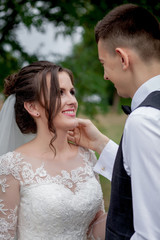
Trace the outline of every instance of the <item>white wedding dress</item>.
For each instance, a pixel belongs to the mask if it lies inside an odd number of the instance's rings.
[[[11,240],[15,239],[22,240],[86,240],[88,228],[98,211],[103,210],[102,190],[97,177],[93,171],[93,167],[97,158],[92,151],[79,147],[78,153],[75,159],[75,163],[82,163],[74,169],[62,170],[58,173],[55,169],[55,173],[51,175],[51,170],[45,166],[45,161],[40,162],[34,159],[29,159],[16,152],[10,152],[1,156],[0,159],[0,221],[0,240]]]

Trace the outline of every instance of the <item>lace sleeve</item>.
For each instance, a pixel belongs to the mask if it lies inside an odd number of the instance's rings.
[[[104,201],[102,198],[102,202],[100,210],[97,213],[94,219],[90,225],[88,232],[88,240],[103,240],[105,239],[105,235],[106,221],[107,213],[105,211],[104,205]],[[96,156],[94,152],[90,150],[90,161],[94,168],[94,164],[95,166],[97,160]],[[95,176],[98,182],[100,183],[99,176],[95,171]]]
[[[16,235],[17,216],[17,212],[19,203],[19,181],[17,181],[18,175],[15,178],[16,174],[16,170],[13,166],[13,164],[12,159],[10,154],[6,154],[0,157],[0,239],[5,240],[11,240],[15,239]]]

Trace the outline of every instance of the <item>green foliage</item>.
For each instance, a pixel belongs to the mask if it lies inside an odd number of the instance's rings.
[[[75,83],[77,90],[77,96],[82,110],[86,112],[90,116],[100,111],[107,111],[108,107],[115,104],[117,97],[113,85],[108,81],[103,81],[103,70],[98,60],[97,51],[97,47],[94,38],[94,28],[97,22],[101,19],[115,6],[129,2],[137,4],[147,8],[149,10],[159,18],[160,18],[160,3],[156,0],[118,0],[112,1],[100,0],[80,0],[76,1],[72,0],[53,0],[55,1],[45,0],[40,1],[38,0],[27,0],[1,0],[0,7],[0,65],[1,69],[0,78],[0,89],[2,89],[4,77],[16,71],[23,66],[23,65],[42,58],[38,53],[34,53],[30,54],[25,51],[18,40],[17,41],[16,30],[21,26],[25,26],[29,31],[32,27],[36,27],[40,31],[45,33],[44,23],[49,22],[54,24],[54,26],[60,26],[56,33],[65,35],[74,33],[77,27],[82,27],[83,29],[82,42],[73,47],[73,53],[64,60],[61,64],[69,68],[73,71],[75,78]],[[101,102],[86,102],[86,97],[94,95],[101,96]],[[121,98],[115,109],[119,109]]]
[[[14,69],[18,69],[18,64],[17,59],[12,56],[8,53],[9,54],[6,54],[6,59],[5,63],[3,59],[0,55],[0,70],[1,68],[0,75],[0,79],[3,80],[8,74],[9,69],[13,70]],[[0,93],[2,90],[2,86],[0,86]],[[11,71],[10,73],[12,73]],[[3,81],[2,82],[3,84]]]
[[[4,72],[0,76],[0,88],[4,87],[3,86],[3,81],[4,77],[16,71],[20,68],[25,64],[30,63],[42,57],[37,54],[28,54],[22,47],[20,42],[18,42],[16,34],[16,30],[22,25],[30,30],[33,26],[37,28],[40,32],[45,32],[45,29],[43,23],[50,22],[57,26],[63,26],[63,30],[61,33],[65,34],[69,34],[74,31],[75,27],[80,25],[78,20],[87,10],[87,5],[89,4],[84,1],[80,1],[76,2],[72,1],[68,2],[67,0],[57,1],[52,1],[48,0],[44,1],[34,0],[36,1],[28,0],[29,1],[21,0],[1,0],[0,7],[0,63],[1,69],[4,69]],[[7,61],[13,61],[13,63],[7,63]]]

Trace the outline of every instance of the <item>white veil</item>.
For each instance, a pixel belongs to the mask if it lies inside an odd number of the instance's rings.
[[[33,134],[22,134],[15,120],[15,111],[14,107],[15,103],[15,94],[11,94],[4,103],[2,108],[0,112],[0,155],[14,150],[21,145],[33,139],[36,136]]]

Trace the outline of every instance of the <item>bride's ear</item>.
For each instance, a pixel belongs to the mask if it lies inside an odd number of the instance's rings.
[[[33,117],[37,117],[36,118],[40,116],[40,114],[38,110],[38,108],[35,102],[24,102],[24,107],[29,114]]]

